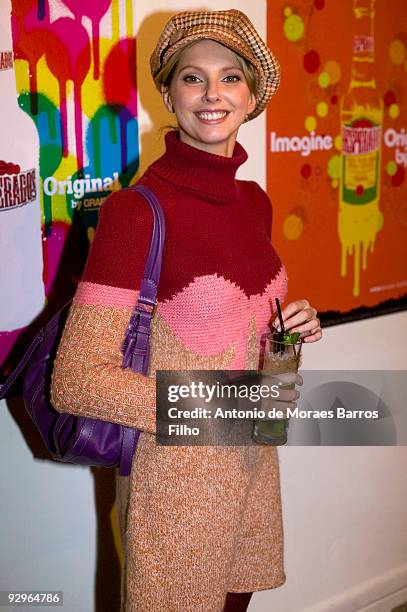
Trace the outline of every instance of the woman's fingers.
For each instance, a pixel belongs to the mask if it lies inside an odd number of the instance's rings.
[[[289,330],[292,332],[300,332],[302,337],[309,336],[315,333],[319,329],[321,329],[320,324],[320,320],[316,317],[312,318],[312,319],[301,325],[297,325]]]
[[[266,372],[262,372],[260,378],[261,384],[265,384],[269,386],[278,385],[278,386],[291,384],[298,385],[303,385],[303,379],[301,375],[297,372],[288,372],[279,374],[275,374]]]
[[[297,401],[300,396],[300,391],[296,389],[296,385],[302,385],[303,381],[302,376],[295,372],[286,372],[278,375],[263,373],[261,383],[271,386],[279,386],[278,397],[272,397],[262,398],[260,405],[260,409],[264,411],[267,415],[271,410],[280,411],[282,414],[281,418],[286,418],[288,409],[294,410],[297,405]],[[292,388],[285,388],[289,385],[292,385]],[[266,419],[273,418],[267,416]]]
[[[311,343],[320,340],[322,336],[322,332],[321,328],[318,328],[316,331],[312,332],[311,333],[311,334],[303,338],[303,342],[307,343]]]
[[[320,321],[317,315],[317,310],[311,306],[306,299],[294,301],[290,303],[282,309],[282,315],[285,331],[295,332],[299,332],[304,342],[309,343],[319,340],[322,336],[322,331]],[[280,326],[279,317],[275,316],[272,325],[280,332]]]
[[[300,299],[289,303],[282,308],[281,312],[284,322],[286,321],[297,313],[301,312],[305,309],[311,307],[308,301],[304,299]],[[277,314],[274,320],[279,323],[279,318]]]
[[[293,402],[297,400],[300,396],[300,392],[296,389],[295,388],[291,389],[285,389],[281,388],[280,390],[279,388],[279,393],[278,397],[273,399],[276,403],[281,402]]]
[[[303,308],[299,308],[298,304],[301,302],[295,302],[290,304],[282,312],[284,327],[286,331],[296,331],[296,327],[301,325],[316,318],[317,313],[316,309],[309,306]],[[276,317],[273,322],[273,325],[278,328],[280,327],[280,322],[278,317]],[[296,304],[298,307],[288,309],[291,304]]]

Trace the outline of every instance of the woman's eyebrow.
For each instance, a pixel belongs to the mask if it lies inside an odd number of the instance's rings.
[[[205,69],[201,67],[192,65],[188,65],[183,67],[180,69],[180,72],[186,69],[192,69],[197,70],[204,71]],[[224,71],[237,70],[242,72],[241,68],[238,66],[229,66],[221,68],[221,71]]]

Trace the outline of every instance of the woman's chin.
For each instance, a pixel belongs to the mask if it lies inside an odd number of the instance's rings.
[[[187,129],[180,127],[180,128],[188,138],[195,139],[208,144],[214,144],[224,142],[230,139],[235,139],[238,131],[239,126],[235,126],[233,130],[229,125],[226,130],[226,126],[218,124],[219,125],[200,125],[193,128],[195,129]]]

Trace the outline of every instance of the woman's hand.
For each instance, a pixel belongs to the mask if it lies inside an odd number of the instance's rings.
[[[269,372],[260,372],[260,379],[261,385],[266,385],[271,388],[274,385],[279,387],[278,397],[270,397],[262,398],[258,409],[263,410],[266,415],[264,420],[274,420],[267,414],[274,409],[282,413],[282,418],[289,418],[287,412],[289,408],[292,412],[297,406],[297,401],[300,396],[300,392],[295,386],[303,386],[303,379],[301,375],[295,372],[289,372],[278,374],[272,374]]]
[[[303,299],[288,303],[282,310],[282,314],[285,331],[296,332],[300,332],[303,342],[308,343],[315,342],[321,339],[322,335],[322,330],[320,325],[320,321],[317,317],[317,311],[311,306],[307,300]],[[280,325],[278,313],[273,320],[272,324],[274,328],[280,331]]]

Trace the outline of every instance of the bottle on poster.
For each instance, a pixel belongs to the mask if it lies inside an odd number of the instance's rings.
[[[360,271],[366,269],[368,261],[368,252],[373,251],[376,237],[383,224],[383,215],[379,208],[380,196],[381,152],[383,114],[383,102],[376,83],[374,52],[374,25],[376,0],[353,0],[354,31],[350,82],[346,94],[341,98],[340,109],[342,140],[342,163],[339,202],[338,231],[341,244],[341,276],[347,276],[347,259],[349,255],[353,258],[353,296],[359,296],[361,282]]]
[[[45,301],[45,293],[42,275],[43,269],[40,194],[39,189],[39,140],[36,128],[30,117],[19,107],[14,68],[12,36],[11,29],[11,1],[3,0],[0,4],[0,81],[1,103],[0,127],[2,136],[0,140],[0,283],[1,291],[0,332],[15,330],[26,326],[42,311]]]

